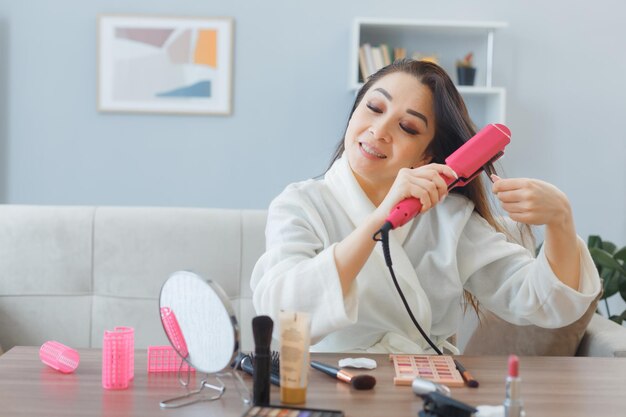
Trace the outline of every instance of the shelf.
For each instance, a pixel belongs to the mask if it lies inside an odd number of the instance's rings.
[[[412,30],[421,31],[444,31],[448,33],[465,34],[470,32],[474,32],[482,30],[487,31],[504,28],[508,26],[506,22],[488,21],[458,21],[436,20],[403,19],[383,18],[356,18],[355,23],[362,26],[375,26],[396,27],[403,26]]]
[[[493,47],[495,30],[509,26],[506,22],[484,21],[461,21],[371,18],[359,17],[354,20],[350,60],[349,89],[358,90],[362,85],[359,66],[359,47],[366,43],[374,47],[385,43],[392,50],[396,47],[406,48],[408,58],[417,52],[426,55],[436,55],[440,66],[456,81],[456,60],[460,59],[470,52],[474,52],[474,65],[477,69],[475,86],[456,86],[466,102],[471,117],[478,127],[494,122],[505,123],[505,102],[506,92],[503,87],[493,87]]]
[[[463,95],[484,95],[501,94],[505,89],[501,87],[493,87],[471,86],[457,86],[457,90]]]

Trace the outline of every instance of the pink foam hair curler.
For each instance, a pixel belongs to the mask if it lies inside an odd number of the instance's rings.
[[[128,346],[129,351],[128,352],[129,361],[128,372],[128,376],[129,380],[134,379],[134,328],[122,326],[114,327],[114,331],[119,332],[126,332],[129,336],[130,342]]]
[[[75,371],[79,364],[80,360],[80,356],[77,351],[57,341],[46,341],[41,347],[39,351],[39,357],[43,363],[56,370],[63,373],[71,373]]]
[[[172,346],[148,346],[148,373],[178,372],[179,370],[182,372],[195,372],[195,368],[191,367],[187,362],[182,359]]]
[[[183,334],[173,310],[168,307],[162,307],[160,309],[163,326],[171,344],[181,357],[186,358],[188,355],[188,348]]]
[[[131,332],[124,330],[105,330],[103,338],[102,355],[102,385],[104,389],[119,390],[128,388],[130,380],[129,374],[131,358],[130,349],[134,342]]]

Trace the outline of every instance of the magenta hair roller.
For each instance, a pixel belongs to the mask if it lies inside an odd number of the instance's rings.
[[[179,372],[195,372],[195,368],[191,367],[188,363],[184,361],[172,346],[148,346],[148,373]]]
[[[63,373],[71,373],[75,371],[78,366],[80,359],[79,353],[75,350],[67,346],[56,341],[46,341],[41,347],[39,351],[39,357],[43,363],[56,370]]]
[[[102,350],[102,386],[106,389],[119,390],[128,388],[130,380],[131,360],[131,347],[134,343],[134,338],[132,333],[127,330],[112,330],[114,331],[104,330]]]
[[[134,379],[134,328],[128,327],[119,326],[114,328],[114,331],[119,332],[124,332],[129,335],[128,351],[129,363],[128,372],[129,370],[128,376],[129,380]]]
[[[186,358],[188,355],[188,351],[185,339],[182,333],[181,329],[174,313],[169,307],[161,307],[161,317],[163,325],[170,342],[181,357]]]

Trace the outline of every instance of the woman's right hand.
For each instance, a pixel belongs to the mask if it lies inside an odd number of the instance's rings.
[[[334,257],[344,296],[348,294],[353,282],[372,252],[376,243],[372,238],[373,234],[380,228],[391,211],[400,201],[410,197],[417,197],[422,203],[422,213],[428,210],[438,203],[448,193],[446,181],[440,175],[445,175],[451,178],[457,178],[456,174],[449,166],[438,164],[429,164],[412,169],[406,168],[400,170],[386,196],[371,216],[344,239],[335,246]]]
[[[415,168],[404,168],[400,169],[396,178],[389,191],[377,210],[381,216],[387,217],[393,208],[401,201],[407,198],[414,197],[419,199],[422,204],[422,208],[420,213],[424,213],[433,207],[443,199],[448,193],[448,186],[442,175],[452,178],[457,178],[456,174],[448,165],[432,163]]]

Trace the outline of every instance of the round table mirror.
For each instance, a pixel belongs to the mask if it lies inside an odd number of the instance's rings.
[[[221,287],[215,282],[188,271],[178,271],[171,275],[162,287],[159,300],[161,320],[170,343],[181,357],[199,372],[210,374],[216,374],[219,380],[220,373],[229,368],[239,349],[239,330],[236,317],[229,299]],[[216,387],[203,380],[198,392],[207,387],[223,392],[223,387]],[[162,407],[171,407],[180,405],[170,405],[167,401],[162,403]],[[221,395],[205,399],[217,399]]]

